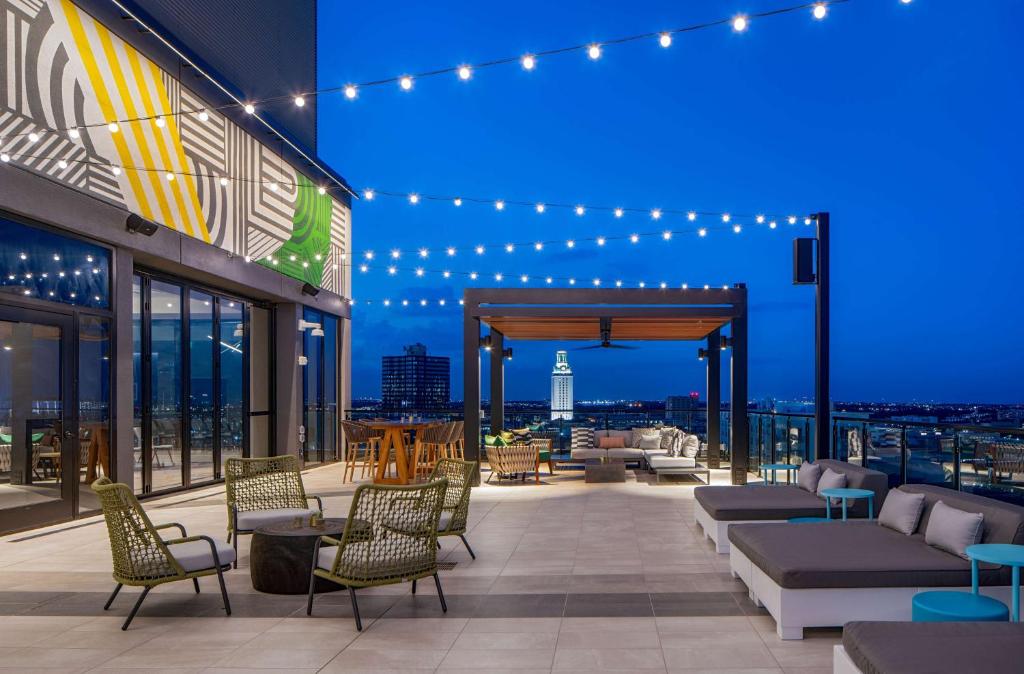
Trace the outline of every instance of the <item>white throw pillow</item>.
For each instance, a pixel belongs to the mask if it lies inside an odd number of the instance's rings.
[[[661,447],[661,437],[660,432],[656,434],[645,434],[641,436],[639,448],[646,450],[659,450]]]
[[[967,559],[966,548],[980,541],[983,530],[983,514],[964,511],[948,506],[942,501],[938,501],[931,510],[925,533],[925,543]]]
[[[682,456],[689,458],[694,458],[699,454],[700,444],[698,436],[694,435],[687,435],[683,441],[682,446]]]
[[[894,489],[888,492],[884,503],[878,516],[878,524],[907,535],[913,534],[917,527],[924,509],[925,495],[905,492],[898,489]]]
[[[827,467],[819,480],[816,493],[820,497],[822,490],[833,488],[844,488],[848,485],[846,475],[832,470],[833,469]],[[834,505],[841,503],[841,499],[836,498],[832,498],[830,502]]]
[[[800,465],[798,472],[798,486],[803,489],[813,494],[817,493],[818,484],[822,474],[822,469],[820,465],[805,462]]]

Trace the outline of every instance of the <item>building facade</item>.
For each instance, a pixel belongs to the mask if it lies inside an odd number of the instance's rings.
[[[450,359],[446,357],[428,355],[426,345],[418,343],[404,347],[404,356],[383,356],[381,389],[382,395],[382,408],[387,411],[427,411],[445,409],[450,405]]]
[[[308,464],[337,457],[337,418],[349,398],[351,191],[343,179],[317,158],[315,100],[298,113],[290,99],[248,111],[241,102],[284,93],[284,84],[315,90],[316,0],[262,0],[224,5],[166,0],[113,3],[94,0],[0,0],[0,30],[6,50],[0,66],[0,353],[0,532],[63,520],[97,509],[87,484],[102,474],[131,485],[140,497],[221,481],[228,457],[297,454]],[[258,65],[276,59],[285,65],[272,72]]]
[[[573,392],[573,374],[567,360],[567,351],[561,350],[556,352],[556,360],[551,379],[551,420],[572,420],[574,403]]]

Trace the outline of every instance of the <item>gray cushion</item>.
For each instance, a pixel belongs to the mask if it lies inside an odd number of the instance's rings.
[[[251,531],[267,525],[290,521],[297,517],[308,518],[319,511],[312,509],[283,508],[277,509],[246,511],[237,513],[237,523],[239,531]]]
[[[980,513],[971,513],[947,506],[943,501],[939,501],[931,509],[930,518],[925,533],[925,541],[930,545],[967,559],[966,548],[978,542],[981,538],[984,516]]]
[[[817,493],[817,488],[822,472],[822,467],[817,464],[805,462],[798,468],[797,482],[799,487],[811,493]]]
[[[648,463],[655,471],[668,469],[689,468],[694,468],[696,465],[696,459],[688,457],[670,457],[666,455],[658,456],[654,455],[648,457]]]
[[[827,467],[822,474],[817,486],[816,493],[820,496],[823,490],[834,488],[843,488],[847,487],[847,479],[845,474],[839,473]],[[841,503],[841,499],[833,498],[831,500],[832,504]]]
[[[983,672],[987,674],[1009,674],[1021,671],[1020,645],[1024,642],[1024,623],[966,622],[849,622],[843,628],[843,646],[850,658],[864,674],[907,674],[921,672],[936,674],[961,674],[969,672]]]
[[[1024,507],[1003,502],[973,494],[954,491],[948,488],[929,485],[903,485],[898,489],[912,493],[923,493],[927,504],[917,531],[926,531],[932,507],[940,500],[950,506],[964,511],[982,513],[984,517],[981,543],[1001,543],[1024,544]]]
[[[613,458],[636,460],[644,457],[644,450],[628,447],[623,448],[611,448],[607,450],[607,458]]]
[[[885,497],[889,489],[888,477],[885,473],[843,461],[828,459],[818,459],[814,463],[822,467],[822,469],[828,468],[846,475],[848,488],[870,489],[875,492],[874,507],[877,514],[884,503]],[[867,515],[867,499],[858,499],[853,502],[851,511],[856,512],[858,517]]]
[[[601,459],[605,458],[607,454],[607,450],[596,448],[573,448],[571,451],[571,458],[576,460],[597,459]]]
[[[838,521],[822,523],[739,523],[730,526],[728,532],[730,543],[783,588],[941,587],[962,587],[971,585],[970,562],[926,544],[922,534],[907,536],[869,521]],[[984,585],[1009,585],[1010,569],[982,563],[979,570],[979,582]]]
[[[890,492],[879,514],[878,521],[880,525],[888,527],[905,535],[911,535],[916,531],[918,523],[923,512],[925,499],[923,494],[911,494],[897,489]]]
[[[825,516],[825,503],[815,495],[793,485],[768,486],[758,485],[741,486],[703,486],[695,488],[694,496],[703,509],[717,521],[759,520],[784,520],[792,517]],[[833,513],[839,513],[838,509],[833,507]]]
[[[209,543],[203,540],[168,545],[168,549],[174,558],[179,562],[186,572],[196,571],[215,568],[213,556]],[[235,552],[232,546],[224,542],[215,539],[214,541],[219,561],[221,566],[233,563],[235,559]]]
[[[661,434],[645,434],[641,436],[639,448],[647,450],[661,449]]]

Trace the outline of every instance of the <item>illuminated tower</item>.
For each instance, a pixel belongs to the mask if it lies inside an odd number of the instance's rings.
[[[573,374],[569,366],[566,351],[561,350],[556,352],[556,360],[551,379],[551,419],[556,420],[560,419],[569,420],[573,419]]]

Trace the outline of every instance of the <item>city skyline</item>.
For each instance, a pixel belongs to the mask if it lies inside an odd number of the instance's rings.
[[[1024,231],[1005,217],[1024,209],[1020,167],[1005,160],[1024,151],[1024,134],[1016,121],[1024,107],[1024,88],[1006,64],[1021,61],[1022,47],[1012,29],[1024,19],[1020,3],[996,3],[984,13],[964,4],[859,3],[835,7],[826,21],[759,22],[740,36],[726,29],[694,33],[663,50],[656,43],[608,48],[598,63],[570,57],[542,61],[529,74],[515,67],[479,71],[466,83],[446,76],[418,82],[411,92],[383,87],[349,101],[340,96],[321,99],[320,151],[360,187],[553,202],[728,210],[745,213],[830,210],[832,218],[832,395],[833,399],[1019,402],[1022,398],[1024,314],[1006,310],[1020,302],[1019,251],[1024,249]],[[813,395],[813,288],[791,285],[791,239],[807,234],[802,225],[710,232],[708,236],[582,244],[585,238],[688,228],[685,218],[587,212],[583,217],[566,210],[496,209],[489,205],[379,199],[354,204],[359,223],[354,250],[430,247],[428,260],[403,259],[401,266],[489,273],[487,284],[518,285],[521,273],[535,283],[546,275],[692,284],[746,282],[750,299],[750,394],[793,399]],[[564,3],[485,8],[466,2],[434,6],[404,6],[400,16],[384,5],[322,6],[319,63],[324,85],[532,50],[716,18],[720,9],[663,2],[634,5]],[[460,292],[464,282],[403,272],[389,277],[384,262],[364,274],[354,270],[353,395],[374,394],[378,356],[428,335],[431,351],[453,358],[453,397],[462,397]],[[576,385],[581,397],[652,398],[705,388],[695,344],[643,344],[637,351],[578,355]],[[516,343],[505,381],[509,399],[544,398],[552,352],[581,343]],[[571,252],[563,245],[501,251],[504,243],[579,238]],[[333,26],[354,21],[364,28],[343,41],[332,39]],[[411,299],[409,307],[364,304],[389,297]],[[773,7],[767,0],[756,0],[741,9],[755,11]],[[488,254],[477,260],[466,247],[489,245]],[[450,262],[442,252],[448,244],[462,249]],[[978,101],[984,101],[985,124],[977,124]],[[985,49],[960,48],[980,39]]]

